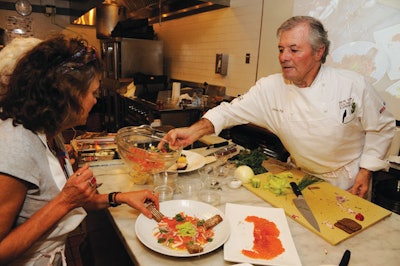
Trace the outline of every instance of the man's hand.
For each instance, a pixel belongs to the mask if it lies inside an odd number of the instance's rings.
[[[214,127],[209,120],[203,118],[194,124],[189,127],[179,128],[173,129],[168,132],[158,146],[163,147],[165,143],[168,143],[170,147],[186,147],[205,135],[209,134],[214,133]]]
[[[351,193],[355,195],[357,195],[364,198],[366,196],[369,189],[370,180],[372,175],[371,171],[368,170],[361,167],[355,179],[355,182],[353,186],[349,191]]]

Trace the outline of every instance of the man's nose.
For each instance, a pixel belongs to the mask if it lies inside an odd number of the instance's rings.
[[[291,56],[292,55],[288,52],[284,50],[279,54],[279,59],[281,62],[290,60]]]

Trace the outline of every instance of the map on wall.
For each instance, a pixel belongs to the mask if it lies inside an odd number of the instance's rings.
[[[320,20],[324,25],[328,31],[328,35],[331,42],[330,53],[325,64],[333,66],[350,69],[358,72],[362,74],[371,82],[387,103],[389,110],[395,115],[397,120],[400,120],[400,4],[400,0],[295,0],[293,15],[307,15],[312,16]]]

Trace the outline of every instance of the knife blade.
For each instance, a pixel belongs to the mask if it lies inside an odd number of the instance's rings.
[[[229,144],[229,141],[226,141],[218,143],[208,145],[206,149],[221,147],[226,146]]]
[[[302,193],[295,182],[291,182],[290,184],[294,193],[295,193],[296,197],[296,198],[292,200],[296,207],[308,222],[319,232],[320,232],[320,230],[319,225],[314,216],[309,206],[304,198]]]
[[[236,144],[230,144],[226,146],[210,152],[203,154],[203,156],[215,155],[216,154],[228,155],[237,151]]]
[[[339,266],[348,266],[351,254],[352,253],[348,250],[346,250],[343,255],[341,260],[339,264]]]

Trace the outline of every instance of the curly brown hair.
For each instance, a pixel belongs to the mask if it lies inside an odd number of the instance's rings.
[[[82,112],[81,99],[86,95],[93,80],[101,74],[101,64],[98,56],[93,48],[87,46],[83,39],[74,38],[68,39],[62,35],[58,35],[40,43],[22,58],[18,62],[9,80],[8,90],[0,102],[0,119],[13,119],[14,126],[20,124],[34,132],[41,132],[52,135],[60,133],[71,116],[78,115]]]

